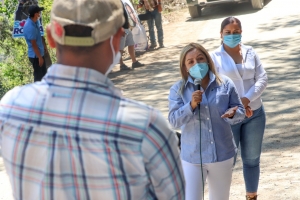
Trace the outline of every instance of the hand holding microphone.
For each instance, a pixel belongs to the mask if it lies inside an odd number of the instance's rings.
[[[203,80],[199,79],[194,79],[194,84],[197,86],[198,90],[194,91],[192,95],[192,97],[191,106],[193,110],[202,102],[202,96],[203,92],[200,90],[201,86],[201,81]]]
[[[192,95],[191,106],[193,110],[202,102],[202,96],[203,92],[199,90],[195,90],[197,91],[194,91]]]

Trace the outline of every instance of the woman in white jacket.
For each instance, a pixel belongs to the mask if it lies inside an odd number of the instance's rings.
[[[259,180],[260,168],[260,159],[262,142],[264,133],[266,120],[264,108],[262,103],[261,96],[267,85],[267,75],[256,53],[251,46],[246,46],[241,43],[241,38],[242,28],[241,23],[236,17],[229,17],[224,19],[221,25],[221,31],[222,45],[210,55],[211,56],[219,73],[228,76],[234,83],[237,89],[242,102],[246,110],[246,118],[241,122],[231,126],[234,137],[237,147],[241,144],[241,155],[243,163],[243,171],[246,189],[246,200],[256,200]]]

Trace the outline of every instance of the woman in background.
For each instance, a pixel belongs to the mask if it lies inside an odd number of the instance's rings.
[[[262,65],[258,56],[251,46],[246,46],[241,43],[242,26],[240,20],[234,17],[229,17],[224,19],[221,25],[221,31],[222,45],[210,55],[211,56],[219,73],[228,76],[234,83],[237,89],[243,105],[246,110],[246,118],[241,122],[232,126],[235,142],[237,146],[241,145],[241,155],[243,163],[243,172],[246,189],[246,200],[256,200],[260,173],[260,157],[262,144],[266,121],[266,118],[264,108],[262,104],[261,96],[267,85],[267,75]]]

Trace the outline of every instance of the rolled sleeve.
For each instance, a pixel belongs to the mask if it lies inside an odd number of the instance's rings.
[[[178,93],[178,89],[172,87],[170,90],[170,93],[168,98],[169,102],[169,112],[168,119],[171,125],[175,128],[179,128],[183,125],[188,123],[188,121],[190,121],[194,114],[190,104],[190,102],[189,102],[185,104],[184,103],[181,96]]]
[[[151,182],[150,193],[151,194],[155,195],[155,199],[184,199],[185,191],[185,185],[183,173],[179,151],[177,144],[178,141],[176,137],[176,134],[172,131],[163,117],[158,111],[153,112],[152,119],[147,130],[142,143],[142,152],[144,156],[144,161],[147,173]]]

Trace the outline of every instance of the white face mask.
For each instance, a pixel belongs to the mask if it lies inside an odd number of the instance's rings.
[[[121,56],[121,55],[120,51],[116,52],[118,53],[116,54],[112,44],[113,38],[113,36],[111,36],[110,40],[110,44],[113,55],[113,59],[112,63],[108,69],[105,74],[105,76],[107,76],[115,66],[115,65],[119,63]]]

